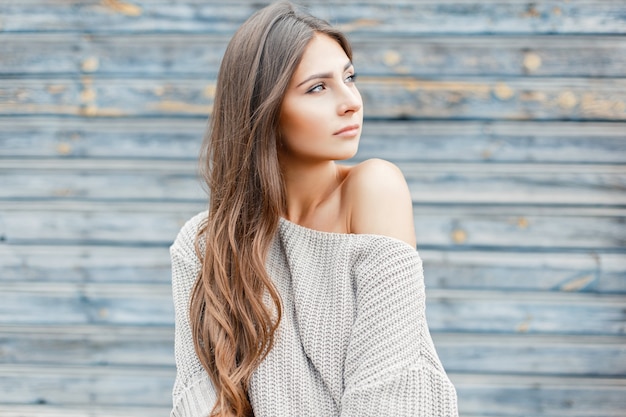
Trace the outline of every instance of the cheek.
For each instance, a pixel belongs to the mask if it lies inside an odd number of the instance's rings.
[[[318,137],[323,131],[326,124],[324,121],[326,119],[322,111],[322,106],[317,106],[306,103],[287,102],[281,111],[280,124],[280,129],[283,140],[287,142],[300,140],[304,140],[309,137]]]

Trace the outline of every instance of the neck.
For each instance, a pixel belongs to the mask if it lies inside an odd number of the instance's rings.
[[[328,202],[330,198],[342,182],[342,169],[333,161],[325,161],[320,163],[302,164],[295,164],[288,166],[282,165],[285,184],[286,200],[287,206],[285,216],[291,221],[300,224],[306,224],[314,222],[321,206]]]

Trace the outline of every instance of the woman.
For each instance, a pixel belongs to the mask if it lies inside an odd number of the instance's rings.
[[[395,165],[375,159],[351,167],[335,163],[355,155],[363,122],[362,100],[356,87],[350,47],[344,36],[325,22],[295,10],[289,3],[276,3],[256,13],[247,20],[230,41],[221,64],[210,128],[205,141],[203,165],[210,192],[210,210],[194,217],[182,229],[171,248],[176,319],[176,353],[177,369],[172,416],[446,416],[457,415],[455,390],[448,379],[435,352],[424,317],[424,292],[421,263],[415,248],[412,203],[405,180]]]

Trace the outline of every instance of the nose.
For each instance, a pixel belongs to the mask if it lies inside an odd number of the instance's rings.
[[[355,84],[344,84],[340,91],[339,101],[338,106],[338,113],[341,115],[348,113],[358,112],[362,107],[362,99],[360,94]]]

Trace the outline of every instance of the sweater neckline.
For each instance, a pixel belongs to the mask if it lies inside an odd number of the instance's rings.
[[[312,238],[333,240],[354,239],[380,239],[401,244],[414,250],[416,250],[416,248],[410,245],[405,241],[389,236],[378,234],[352,233],[331,232],[318,230],[303,226],[289,220],[281,216],[279,218],[279,224],[286,230],[291,230]]]
[[[286,218],[281,216],[279,219],[280,223],[288,228],[296,230],[312,235],[331,237],[338,237],[342,238],[349,237],[364,236],[361,234],[347,233],[335,232],[331,232],[315,229],[301,225],[291,221]]]

